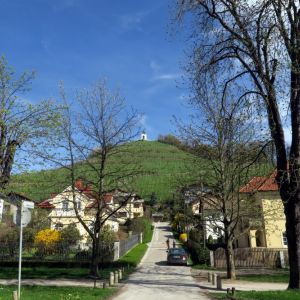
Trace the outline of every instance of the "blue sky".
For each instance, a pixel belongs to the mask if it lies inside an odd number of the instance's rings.
[[[10,65],[14,66],[17,71],[36,70],[37,76],[32,86],[32,90],[24,96],[29,100],[35,102],[41,99],[58,98],[58,83],[63,80],[67,91],[71,93],[77,89],[86,88],[102,77],[106,77],[111,88],[120,88],[128,103],[144,114],[143,125],[147,132],[150,139],[156,139],[159,134],[166,134],[175,130],[171,122],[172,115],[184,117],[187,111],[182,105],[186,90],[176,87],[182,83],[182,65],[184,60],[185,40],[182,34],[172,34],[179,28],[171,22],[171,8],[175,1],[171,0],[63,0],[0,0],[1,12],[0,24],[1,46],[0,53],[5,55]]]

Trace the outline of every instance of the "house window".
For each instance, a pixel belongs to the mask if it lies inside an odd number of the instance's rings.
[[[76,204],[77,209],[80,210],[81,210],[81,201],[77,201]]]
[[[120,212],[119,211],[118,216],[121,218],[125,217],[126,219],[127,215],[127,212]]]
[[[138,203],[134,203],[134,208],[139,208],[140,206],[140,204]]]
[[[286,232],[282,232],[282,244],[285,246],[289,245],[288,244],[287,239]]]
[[[63,200],[62,205],[62,210],[64,211],[68,211],[69,207],[69,201],[67,200]]]
[[[59,223],[58,223],[56,224],[55,225],[55,229],[54,227],[55,230],[60,231],[63,229],[63,224]]]

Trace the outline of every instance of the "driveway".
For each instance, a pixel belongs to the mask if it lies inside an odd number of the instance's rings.
[[[206,300],[210,299],[205,295],[191,275],[190,267],[180,266],[170,266],[166,265],[166,259],[167,255],[166,250],[166,241],[167,237],[170,237],[171,245],[173,236],[167,223],[156,223],[152,241],[145,256],[136,272],[131,275],[129,279],[116,297],[112,298],[115,300],[148,300],[152,299],[159,300],[169,299],[174,300],[184,300],[189,299]]]

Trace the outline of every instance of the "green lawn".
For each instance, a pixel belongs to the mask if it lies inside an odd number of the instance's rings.
[[[22,279],[53,279],[57,278],[74,279],[80,279],[87,278],[89,274],[89,268],[67,268],[49,267],[42,266],[38,267],[22,267]],[[130,250],[127,254],[120,258],[117,264],[112,264],[112,266],[100,269],[100,277],[108,279],[109,277],[109,273],[113,271],[122,266],[127,267],[129,264],[130,269],[128,273],[132,272],[141,260],[145,253],[148,247],[146,243],[151,241],[153,233],[153,228],[151,227],[145,239],[145,243],[137,245],[137,246]],[[0,279],[13,279],[17,278],[18,271],[18,267],[0,267]]]
[[[87,278],[89,274],[89,268],[70,268],[46,267],[40,266],[42,267],[22,267],[22,278],[27,279],[53,279],[57,278],[74,279],[80,279]],[[0,267],[0,279],[13,279],[17,278],[18,271],[18,267]],[[104,278],[108,278],[109,272],[115,270],[117,267],[111,268],[100,269],[100,276]]]
[[[246,275],[238,276],[237,279],[240,280],[244,280],[256,282],[277,282],[288,283],[289,281],[289,274],[285,273],[287,274],[280,274],[262,275]]]
[[[22,286],[21,293],[21,299],[24,300],[95,300],[106,299],[112,295],[116,290],[111,288],[107,289],[96,288],[96,289],[91,288],[75,287],[56,287],[34,286]],[[12,299],[12,292],[18,288],[15,286],[0,286],[0,300]]]
[[[130,251],[125,255],[119,259],[119,263],[120,262],[126,265],[127,264],[129,264],[131,266],[136,267],[143,257],[147,250],[148,246],[145,244],[139,244]]]
[[[256,292],[252,291],[246,292],[236,292],[235,299],[238,300],[299,300],[300,298],[300,292],[296,291],[292,291],[288,290],[289,291],[270,291]],[[213,299],[228,299],[225,293],[221,294],[222,293],[212,293],[210,294]]]
[[[193,269],[206,270],[216,270],[215,268],[205,264],[193,264],[192,267]]]

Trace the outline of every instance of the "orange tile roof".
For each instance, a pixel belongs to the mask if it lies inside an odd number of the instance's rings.
[[[45,200],[40,203],[38,205],[39,208],[47,208],[51,209],[56,207],[48,201],[50,200]]]
[[[105,194],[103,197],[103,199],[105,203],[106,204],[110,203],[112,201],[113,197],[113,195],[111,194]],[[97,199],[96,199],[91,203],[90,203],[85,207],[88,208],[94,208],[97,204]]]
[[[278,185],[276,181],[276,172],[274,172],[269,176],[260,176],[252,178],[249,183],[248,183],[243,187],[240,190],[241,193],[248,193],[255,192],[260,191],[258,192],[274,191],[278,191]]]

